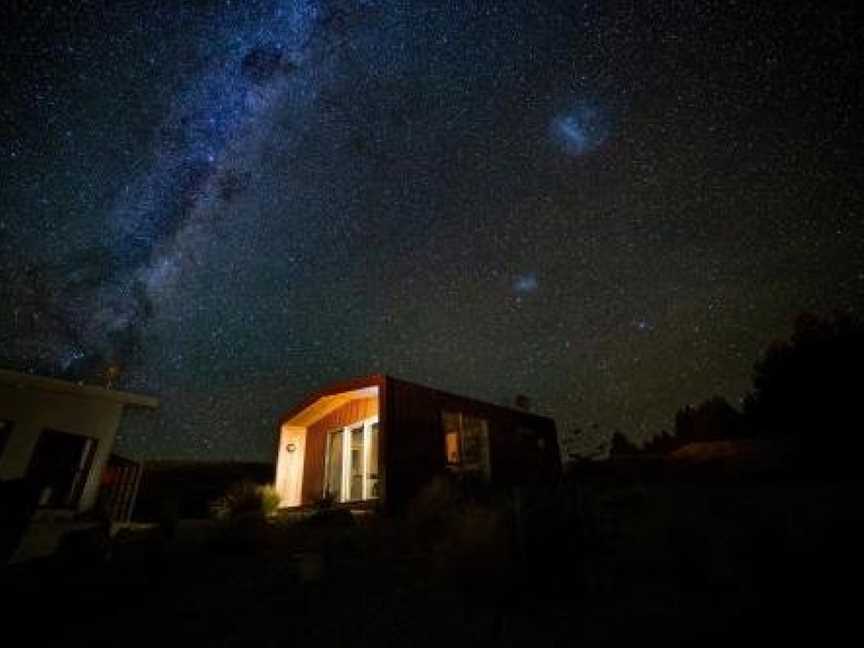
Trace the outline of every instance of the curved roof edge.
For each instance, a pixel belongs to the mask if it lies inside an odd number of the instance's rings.
[[[382,387],[389,377],[388,375],[378,373],[354,378],[332,383],[311,393],[307,396],[295,406],[286,411],[279,417],[278,424],[280,427],[286,422],[290,420],[312,405],[320,399],[327,396],[372,386]]]
[[[372,386],[383,388],[388,381],[396,382],[415,386],[446,397],[459,399],[476,403],[480,405],[510,411],[516,414],[554,421],[551,416],[532,411],[482,400],[469,396],[462,395],[382,373],[376,373],[331,383],[311,393],[296,405],[283,413],[278,420],[279,427],[299,414],[323,397]]]

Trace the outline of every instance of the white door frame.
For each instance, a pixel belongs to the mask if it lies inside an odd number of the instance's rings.
[[[341,496],[339,502],[359,501],[371,499],[370,495],[369,472],[369,459],[371,427],[380,421],[378,415],[349,424],[341,428],[342,438],[342,465],[340,490]],[[361,500],[350,500],[351,472],[351,431],[361,426],[363,430],[362,471],[362,481]],[[328,435],[338,432],[339,428],[331,430]],[[327,483],[327,472],[325,468],[324,483]],[[328,448],[325,456],[329,457],[329,449]]]

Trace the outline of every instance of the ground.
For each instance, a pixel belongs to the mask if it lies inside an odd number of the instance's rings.
[[[206,645],[425,646],[488,644],[510,646],[617,645],[627,642],[724,645],[743,638],[770,641],[809,638],[823,643],[854,624],[853,600],[846,597],[847,584],[860,583],[860,483],[793,481],[756,485],[631,483],[583,485],[578,499],[566,499],[564,508],[575,503],[577,524],[565,513],[514,550],[507,533],[509,519],[469,505],[453,520],[411,518],[397,522],[332,516],[313,523],[249,518],[223,527],[209,521],[181,521],[172,538],[165,538],[157,527],[143,527],[116,540],[109,559],[81,550],[4,569],[0,585],[6,594],[4,629],[23,629],[28,640],[146,645],[184,640]]]

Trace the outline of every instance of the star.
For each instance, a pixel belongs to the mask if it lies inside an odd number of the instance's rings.
[[[104,12],[94,3],[77,3],[73,19],[55,2],[46,13],[19,8],[0,27],[0,114],[11,129],[1,152],[0,366],[98,383],[109,367],[122,367],[116,387],[155,395],[164,403],[154,423],[129,422],[120,450],[132,456],[270,460],[277,414],[329,382],[377,370],[490,402],[524,392],[560,429],[621,430],[637,441],[666,428],[681,405],[721,394],[734,403],[750,388],[752,364],[771,339],[783,339],[800,310],[861,309],[864,224],[860,185],[862,96],[854,92],[856,21],[836,21],[819,3],[721,5],[711,10],[652,2],[601,8],[597,3],[523,0],[477,3],[324,2],[320,0],[251,0],[244,2],[124,3],[122,10]]]

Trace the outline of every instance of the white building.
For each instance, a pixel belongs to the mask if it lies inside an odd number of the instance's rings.
[[[0,369],[0,480],[29,478],[39,490],[38,508],[70,516],[90,510],[96,504],[105,469],[113,448],[117,431],[125,407],[157,408],[159,401],[150,397]]]

